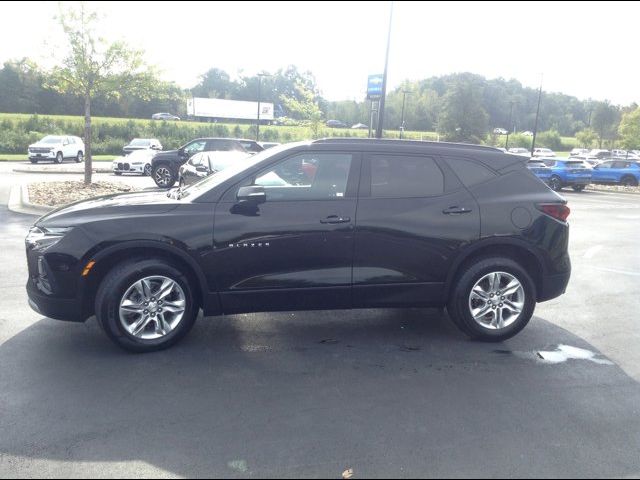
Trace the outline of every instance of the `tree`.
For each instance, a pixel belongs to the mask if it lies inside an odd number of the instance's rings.
[[[91,108],[92,100],[96,97],[120,98],[125,92],[133,92],[142,97],[156,79],[154,73],[144,65],[141,51],[131,49],[121,42],[108,43],[97,35],[96,28],[99,20],[96,12],[89,10],[84,2],[80,2],[76,7],[65,8],[61,5],[58,19],[65,35],[68,53],[50,73],[47,85],[58,92],[72,94],[83,98],[85,123],[84,130],[85,156],[85,170],[84,181],[87,185],[91,183],[92,171],[91,147],[92,143]]]
[[[625,113],[622,118],[619,129],[619,133],[622,140],[622,147],[629,150],[636,149],[640,149],[640,107],[632,111]]]
[[[229,74],[223,70],[218,68],[212,68],[200,77],[200,83],[191,90],[194,97],[214,98],[223,99],[230,99],[233,95],[237,93],[238,88],[238,84],[230,79]]]
[[[295,96],[282,96],[281,98],[285,107],[291,114],[295,118],[310,121],[311,134],[314,139],[318,138],[320,126],[323,118],[323,113],[318,104],[313,91],[308,88],[304,83],[300,82],[296,86]]]
[[[617,131],[618,123],[619,125],[620,116],[618,108],[606,101],[604,102],[598,102],[593,111],[592,118],[592,127],[596,132],[598,136],[599,148],[602,148],[603,142],[605,139],[613,140]]]
[[[482,93],[480,87],[471,80],[462,78],[458,81],[448,90],[443,99],[442,109],[438,124],[438,131],[447,141],[478,143],[486,136],[488,116],[482,105]]]
[[[577,132],[576,137],[579,145],[584,148],[592,148],[594,144],[598,137],[597,133],[592,129],[588,128]]]

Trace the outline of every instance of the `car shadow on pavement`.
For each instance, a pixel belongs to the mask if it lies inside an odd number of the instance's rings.
[[[119,470],[101,470],[101,476],[130,476],[114,462],[146,462],[155,474],[194,477],[334,477],[351,467],[358,477],[470,477],[627,476],[640,472],[637,449],[640,439],[640,386],[615,366],[582,359],[547,365],[535,354],[562,344],[594,351],[586,342],[538,317],[518,337],[500,344],[470,342],[455,330],[440,311],[415,309],[257,314],[201,319],[186,340],[169,351],[143,355],[125,354],[107,340],[94,319],[81,326],[43,319],[0,346],[0,476],[37,476],[28,460],[59,461],[55,476],[77,473],[76,462],[107,462]]]

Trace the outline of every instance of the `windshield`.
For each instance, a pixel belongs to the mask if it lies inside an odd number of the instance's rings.
[[[133,139],[130,144],[132,146],[148,146],[151,142],[150,140],[146,139]]]
[[[192,200],[205,193],[228,180],[236,175],[240,174],[244,171],[277,154],[294,146],[306,144],[307,143],[296,143],[283,145],[259,152],[253,156],[237,162],[221,171],[208,176],[197,182],[189,186],[184,188],[179,191],[178,198],[190,197]]]
[[[56,136],[47,136],[42,139],[40,143],[50,144],[54,144],[61,143],[62,141],[62,137]]]

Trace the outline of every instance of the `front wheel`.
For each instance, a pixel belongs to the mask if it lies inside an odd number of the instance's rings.
[[[560,178],[556,176],[554,176],[549,180],[549,185],[552,190],[557,192],[558,191],[562,190],[562,182]]]
[[[174,185],[176,180],[176,176],[173,170],[167,164],[162,164],[153,168],[153,177],[154,181],[158,187],[163,188],[170,188]]]
[[[584,190],[586,186],[584,185],[573,185],[572,188],[574,191],[579,192],[583,191]]]
[[[451,294],[447,307],[450,317],[459,329],[472,338],[483,341],[499,342],[512,337],[524,329],[532,317],[536,302],[536,290],[535,285],[528,273],[516,262],[508,258],[492,257],[482,259],[471,265],[459,276]]]
[[[79,163],[83,162],[84,158],[83,152],[81,151],[80,150],[77,154],[75,161],[78,163]]]
[[[64,158],[62,152],[58,152],[55,159],[55,163],[60,164],[62,163]]]
[[[165,349],[175,344],[187,334],[195,322],[199,308],[188,277],[177,267],[161,259],[151,258],[132,260],[122,263],[109,272],[100,285],[95,302],[96,317],[109,337],[120,347],[133,352],[147,352]]]
[[[150,164],[146,164],[144,167],[143,176],[151,176],[152,174],[152,169]]]

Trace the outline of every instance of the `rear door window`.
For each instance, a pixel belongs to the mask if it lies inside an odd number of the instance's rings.
[[[415,156],[375,155],[370,157],[371,165],[371,198],[404,198],[440,195],[444,193],[444,175],[433,158],[424,156]]]

